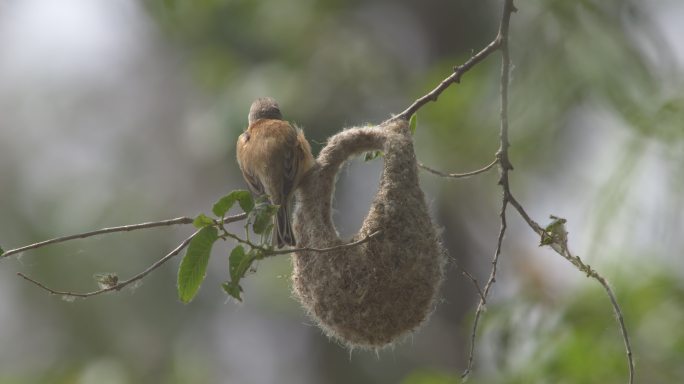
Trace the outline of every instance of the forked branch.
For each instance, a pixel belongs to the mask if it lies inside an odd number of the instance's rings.
[[[175,256],[182,251],[199,232],[200,230],[196,231],[182,242],[170,252],[143,271],[139,273],[127,280],[106,286],[94,291],[83,293],[54,290],[37,281],[27,276],[22,273],[18,272],[17,275],[34,284],[51,294],[64,296],[70,298],[85,298],[112,291],[118,291],[132,283],[142,279],[150,273],[158,268],[171,258]]]
[[[510,79],[510,56],[508,42],[510,19],[512,13],[516,11],[513,0],[504,0],[504,4],[501,22],[497,36],[492,42],[462,65],[455,67],[454,73],[445,79],[433,90],[417,100],[403,112],[395,117],[407,119],[419,109],[430,101],[436,101],[439,95],[452,84],[459,82],[462,74],[483,60],[492,53],[500,50],[502,58],[500,84],[500,146],[497,152],[495,161],[479,170],[461,174],[447,174],[422,165],[421,167],[432,173],[445,178],[460,178],[482,173],[497,165],[499,169],[499,184],[502,189],[502,203],[500,211],[500,228],[489,277],[482,291],[477,284],[480,300],[476,310],[471,336],[471,343],[467,365],[462,377],[466,378],[472,370],[473,365],[478,325],[486,304],[487,297],[496,279],[497,267],[507,226],[506,210],[509,204],[513,206],[530,227],[544,239],[545,230],[530,217],[519,202],[515,199],[510,190],[509,179],[509,171],[514,170],[508,155],[508,149],[510,145],[508,131],[509,126],[508,115],[508,90]],[[632,384],[634,379],[634,369],[633,356],[628,333],[620,307],[615,296],[606,279],[588,265],[584,264],[578,256],[572,255],[567,246],[567,237],[560,242],[552,242],[548,244],[560,255],[572,263],[575,267],[600,283],[608,296],[617,318],[619,327],[625,346],[629,372],[629,383]],[[476,282],[470,275],[471,281]]]
[[[93,296],[112,291],[117,291],[143,278],[161,266],[167,261],[182,251],[198,233],[198,230],[182,242],[170,252],[141,272],[127,280],[108,284],[97,290],[83,293],[76,292],[55,290],[48,287],[44,284],[18,271],[17,275],[46,291],[55,295],[59,295],[71,298],[84,298]],[[60,237],[36,243],[10,250],[3,254],[2,257],[6,257],[13,254],[17,254],[24,251],[43,247],[49,245],[72,240],[90,237],[109,233],[118,232],[130,231],[165,226],[188,224],[192,224],[194,219],[187,217],[180,217],[178,218],[159,221],[105,228],[98,230],[72,235]],[[246,218],[247,214],[243,213],[227,217],[223,219],[223,223],[228,223],[242,220]]]

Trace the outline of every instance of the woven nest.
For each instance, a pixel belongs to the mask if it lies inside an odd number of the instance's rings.
[[[418,173],[411,135],[406,121],[395,120],[382,126],[347,129],[332,137],[320,154],[313,169],[302,182],[298,188],[293,228],[300,247],[325,248],[363,239],[377,231],[381,231],[380,235],[360,245],[327,252],[298,252],[293,255],[293,291],[298,300],[326,334],[351,348],[380,348],[388,345],[417,329],[428,318],[434,307],[443,276],[446,257],[428,213],[423,193],[419,186]],[[375,150],[382,150],[384,154],[384,165],[379,187],[360,231],[349,241],[340,240],[332,220],[331,208],[336,176],[343,163],[352,156]]]

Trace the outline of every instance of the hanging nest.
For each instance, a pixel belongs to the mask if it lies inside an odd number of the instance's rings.
[[[380,235],[362,244],[323,253],[307,251],[298,252],[293,255],[293,292],[308,313],[329,336],[352,348],[380,348],[388,345],[417,329],[429,316],[434,307],[443,276],[446,256],[427,211],[424,195],[419,186],[418,171],[411,135],[406,120],[395,119],[381,126],[346,129],[330,138],[318,158],[314,167],[298,187],[293,227],[299,247],[324,248],[349,243],[340,239],[332,220],[331,209],[336,176],[342,165],[348,158],[369,151],[380,150],[384,152],[384,165],[379,187],[361,229],[350,241],[360,240],[380,230]]]

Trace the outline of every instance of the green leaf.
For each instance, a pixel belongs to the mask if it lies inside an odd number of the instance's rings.
[[[416,131],[417,125],[417,115],[415,112],[411,117],[409,121],[409,128],[412,135],[414,135]]]
[[[229,271],[230,277],[233,282],[237,282],[244,276],[246,272],[249,268],[253,260],[250,256],[250,254],[245,253],[244,247],[241,245],[237,245],[231,252],[229,259]]]
[[[372,151],[370,152],[366,152],[364,157],[364,161],[371,161],[379,157],[384,156],[384,153],[381,151]]]
[[[5,252],[2,248],[1,246],[0,248],[0,256],[2,256]]]
[[[201,213],[194,219],[193,224],[196,228],[200,229],[204,227],[210,226],[214,224],[214,220],[202,213]]]
[[[231,282],[223,282],[222,287],[227,294],[239,301],[242,301],[241,294],[242,290],[243,291],[242,287],[238,284]]]
[[[241,192],[238,197],[238,203],[243,211],[246,213],[248,213],[252,211],[254,207],[255,203],[251,193],[248,191],[241,191]]]
[[[206,271],[212,247],[214,243],[218,238],[217,228],[213,227],[204,227],[199,232],[191,241],[189,245],[186,253],[182,260],[179,268],[177,286],[179,299],[184,303],[188,303],[194,298],[200,287],[206,275]]]
[[[265,202],[256,205],[254,211],[253,210],[254,215],[253,230],[256,234],[262,234],[266,233],[269,228],[272,227],[272,220],[273,216],[277,213],[279,206]]]
[[[238,202],[243,211],[249,213],[254,207],[254,202],[250,192],[246,190],[234,190],[227,195],[218,200],[214,205],[212,209],[213,213],[218,217],[223,217],[233,206],[235,202]]]
[[[567,221],[566,219],[551,215],[552,222],[545,227],[545,231],[552,233],[559,233],[564,230],[564,226]]]
[[[222,286],[225,292],[236,299],[242,301],[241,295],[242,289],[239,283],[240,281],[245,275],[255,260],[259,258],[260,253],[257,249],[252,249],[246,254],[243,245],[237,245],[231,252],[229,259],[229,272],[231,280],[223,283]]]
[[[551,215],[552,222],[546,226],[540,242],[540,246],[546,245],[550,245],[555,243],[562,244],[567,241],[567,231],[565,227],[567,220],[563,218],[558,217]]]
[[[554,243],[554,239],[546,233],[543,233],[541,239],[540,244],[538,245],[542,246],[546,245],[550,245]]]

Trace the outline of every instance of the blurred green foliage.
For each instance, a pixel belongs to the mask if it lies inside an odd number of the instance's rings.
[[[626,382],[627,370],[624,346],[606,297],[600,287],[595,284],[569,296],[560,303],[541,302],[536,292],[524,292],[517,299],[490,307],[485,319],[479,348],[488,350],[487,358],[496,361],[497,370],[482,372],[477,369],[468,382],[479,384],[492,383],[524,384],[559,383],[584,383],[591,384]],[[632,279],[618,278],[615,285],[631,334],[632,347],[635,352],[637,372],[634,382],[663,383],[676,383],[684,380],[684,367],[680,364],[684,351],[684,328],[675,325],[684,322],[684,285],[679,278],[665,271],[656,271],[646,268],[649,278]],[[402,384],[441,384],[461,382],[458,375],[420,370],[406,377]]]
[[[493,309],[488,315],[483,333],[494,333],[492,339],[500,349],[494,352],[502,370],[492,377],[474,382],[480,383],[614,383],[627,381],[627,370],[624,346],[607,298],[596,283],[570,296],[560,309],[556,306],[548,306],[523,298]],[[637,279],[616,277],[613,282],[631,333],[632,347],[634,351],[637,371],[635,382],[662,383],[680,382],[684,377],[681,360],[684,355],[684,329],[675,325],[684,320],[684,285],[679,278],[665,271],[653,271],[649,268],[644,268],[646,276],[641,276]],[[538,315],[538,327],[521,331],[522,326],[510,319],[528,320]],[[520,315],[527,310],[529,315]],[[627,271],[624,275],[635,274]]]
[[[302,124],[315,149],[341,127],[382,121],[434,87],[457,66],[494,37],[500,11],[500,1],[349,1],[145,0],[144,5],[159,43],[178,64],[174,77],[193,79],[190,103],[209,104],[229,149],[245,123],[250,101],[268,94],[279,100],[286,118]],[[604,257],[614,259],[633,252],[626,243],[604,246],[617,229],[625,240],[642,232],[628,224],[643,221],[640,210],[625,218],[624,211],[640,181],[642,167],[655,148],[668,184],[662,186],[669,210],[661,217],[669,237],[681,238],[681,204],[684,194],[684,79],[654,19],[655,3],[632,0],[532,0],[515,2],[520,10],[511,19],[512,79],[510,109],[514,192],[528,208],[553,193],[573,195],[587,182],[576,174],[592,164],[581,163],[595,132],[608,132],[594,151],[613,151],[614,167],[598,175],[600,186],[593,196],[588,221],[594,224],[587,236]],[[38,294],[31,288],[16,288],[25,311],[18,316],[36,321],[33,328],[56,327],[58,335],[46,340],[50,358],[33,357],[38,363],[24,374],[0,372],[0,383],[214,383],[225,370],[231,347],[242,352],[266,344],[258,358],[279,347],[272,368],[292,355],[298,358],[296,370],[311,372],[311,382],[432,384],[457,382],[465,363],[475,293],[450,269],[444,296],[427,329],[393,351],[374,354],[349,353],[320,335],[290,300],[285,276],[289,274],[287,261],[268,260],[244,290],[266,291],[238,310],[217,305],[226,295],[208,289],[189,306],[182,306],[171,292],[174,271],[161,272],[137,291],[69,304]],[[588,279],[564,294],[548,297],[554,281],[517,292],[513,300],[491,301],[485,314],[472,383],[609,383],[626,381],[627,370],[623,346],[607,298],[595,283]],[[681,250],[657,250],[657,238],[650,238],[649,269],[629,258],[619,274],[610,275],[632,337],[639,383],[683,383],[684,335],[684,288],[676,268],[681,268]],[[420,128],[415,133],[417,155],[425,164],[451,172],[467,171],[491,162],[498,147],[499,59],[494,54],[420,112]],[[445,227],[445,242],[458,262],[484,275],[497,218],[499,195],[494,174],[454,183],[424,178],[439,223]],[[92,271],[115,270],[123,276],[138,270],[174,243],[167,235],[144,233],[120,241],[100,240],[35,252],[24,266],[50,283],[82,287],[92,283]],[[62,234],[65,224],[92,227],[113,214],[128,217],[146,207],[141,193],[130,193],[129,204],[104,206],[96,220],[60,216],[60,202],[28,204],[7,180],[3,186],[2,245],[8,249],[7,236],[32,242]],[[247,340],[230,333],[232,344],[221,349],[203,331],[250,325],[260,319]],[[507,235],[506,259],[519,259],[536,247],[538,239],[517,241],[519,231]],[[164,209],[177,209],[176,200],[154,195]],[[188,173],[201,176],[208,164],[199,162]],[[221,168],[235,157],[227,148]],[[570,242],[579,242],[581,234],[572,232]],[[232,322],[215,326],[228,315]],[[35,210],[41,220],[29,219]],[[305,327],[306,336],[295,333]]]

